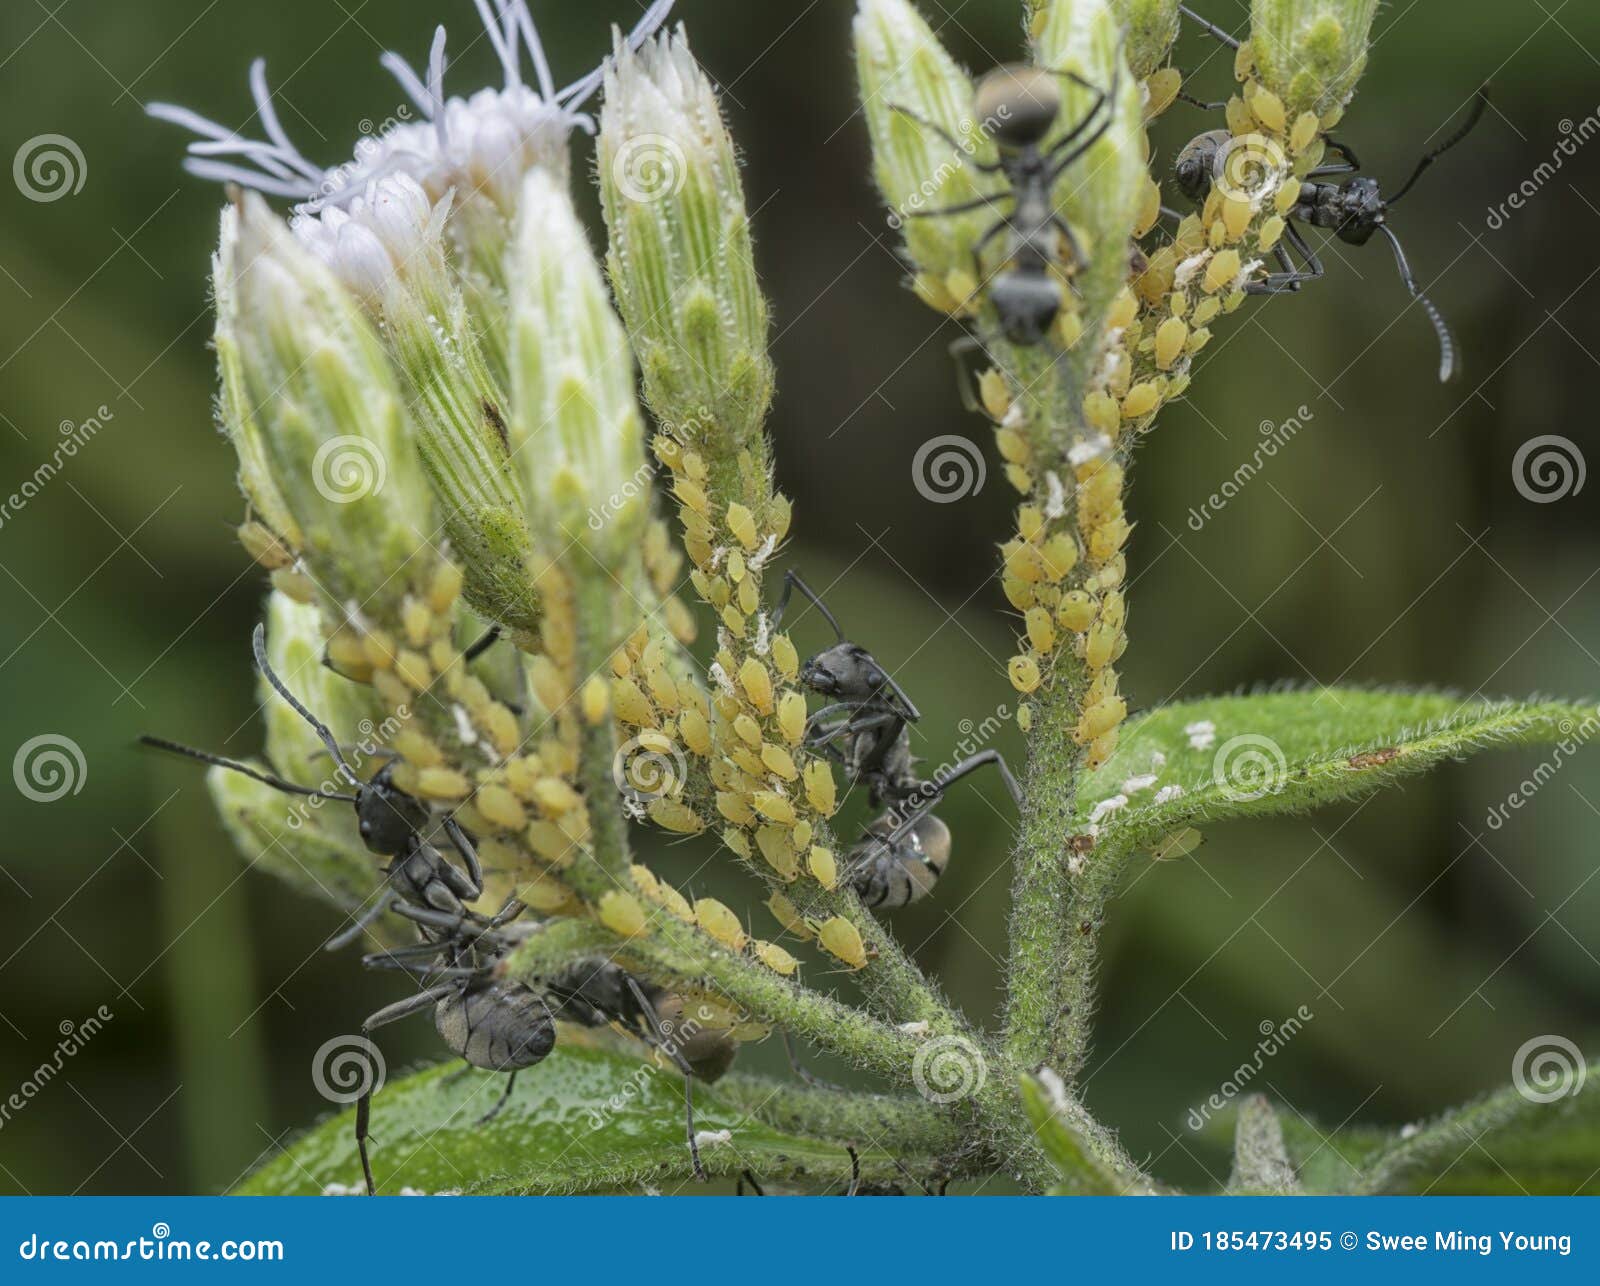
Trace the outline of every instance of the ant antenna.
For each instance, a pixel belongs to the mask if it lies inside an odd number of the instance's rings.
[[[1412,297],[1419,302],[1433,325],[1439,340],[1441,354],[1439,376],[1441,382],[1446,382],[1454,375],[1455,361],[1455,345],[1448,327],[1439,311],[1417,286],[1397,235],[1385,224],[1378,224],[1377,228],[1388,240],[1393,250],[1401,278]]]
[[[358,801],[355,795],[327,792],[289,782],[275,775],[260,771],[242,763],[179,743],[146,734],[140,736],[139,741],[146,745],[178,754],[212,765],[238,772],[286,793],[296,794],[333,801],[354,803]]]
[[[1488,86],[1482,86],[1476,93],[1474,102],[1468,118],[1459,130],[1439,146],[1421,158],[1411,176],[1396,194],[1387,198],[1386,205],[1393,206],[1412,188],[1423,173],[1443,154],[1458,144],[1471,132],[1481,119],[1489,103]]]
[[[346,760],[336,739],[329,728],[311,713],[289,690],[272,669],[267,659],[263,625],[258,623],[252,635],[252,647],[257,666],[277,693],[310,725],[328,749],[331,756],[350,785],[359,785],[359,778]]]

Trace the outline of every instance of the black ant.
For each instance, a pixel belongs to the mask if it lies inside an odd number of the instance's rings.
[[[986,229],[973,248],[977,274],[982,279],[981,251],[1002,232],[1010,232],[1006,268],[994,275],[989,291],[1003,334],[1015,345],[1032,346],[1044,341],[1065,300],[1056,270],[1081,266],[1086,261],[1074,232],[1055,207],[1052,190],[1064,172],[1098,142],[1113,122],[1112,111],[1101,114],[1115,98],[1120,84],[1121,52],[1109,91],[1099,88],[1074,72],[1046,70],[1020,64],[1003,65],[987,73],[976,86],[975,111],[981,121],[991,124],[1000,160],[972,163],[981,174],[1003,174],[1010,186],[1009,192],[986,195],[940,209],[911,211],[908,217],[935,218],[969,212],[1009,197],[1014,207]],[[1056,77],[1067,78],[1096,96],[1088,112],[1046,151],[1041,146],[1059,118],[1062,104]],[[890,108],[915,121],[960,151],[966,150],[946,129],[903,106]],[[1059,241],[1066,242],[1067,254],[1064,262]]]
[[[330,729],[292,694],[267,661],[263,626],[257,626],[251,639],[256,664],[276,692],[312,727],[336,764],[336,775],[352,789],[348,793],[300,785],[242,763],[148,734],[139,738],[144,744],[235,771],[289,794],[354,804],[361,839],[372,853],[391,859],[385,870],[386,887],[383,894],[346,929],[326,943],[330,951],[348,945],[387,910],[397,898],[450,914],[465,914],[465,905],[483,895],[483,876],[477,853],[469,837],[451,815],[443,817],[442,828],[467,869],[462,873],[421,836],[433,816],[426,803],[395,785],[392,778],[394,763],[385,763],[369,781],[361,782]]]
[[[1456,349],[1450,330],[1437,308],[1418,287],[1400,241],[1387,222],[1388,210],[1400,201],[1439,157],[1465,139],[1480,121],[1489,103],[1487,88],[1479,88],[1465,123],[1441,144],[1423,156],[1399,191],[1386,199],[1377,180],[1357,173],[1362,166],[1353,151],[1343,143],[1327,137],[1325,145],[1342,159],[1312,168],[1301,181],[1297,201],[1287,212],[1284,234],[1274,252],[1281,270],[1244,286],[1247,294],[1270,295],[1299,291],[1301,284],[1324,276],[1323,265],[1295,223],[1333,231],[1342,242],[1362,246],[1379,233],[1391,246],[1402,282],[1424,311],[1435,329],[1441,351],[1439,379],[1447,382],[1456,370]],[[1214,183],[1222,178],[1232,135],[1226,129],[1205,132],[1192,139],[1178,155],[1174,174],[1179,189],[1197,205],[1204,202]],[[1180,5],[1183,12],[1229,48],[1238,49],[1240,41]],[[1297,268],[1288,252],[1292,246],[1304,265]],[[1325,181],[1340,175],[1353,175],[1338,183]]]
[[[393,909],[418,925],[421,943],[364,957],[367,967],[397,969],[416,977],[423,988],[417,994],[378,1010],[362,1023],[362,1035],[431,1007],[436,1029],[448,1048],[474,1068],[510,1074],[499,1099],[477,1124],[490,1122],[509,1101],[518,1071],[539,1064],[557,1044],[556,1020],[598,1029],[615,1024],[666,1055],[684,1077],[686,1132],[695,1177],[706,1180],[695,1136],[692,1080],[715,1081],[728,1069],[737,1053],[737,1043],[723,1030],[693,1029],[683,1018],[683,998],[641,980],[604,958],[577,960],[536,984],[504,977],[504,957],[541,926],[536,924],[505,927],[526,908],[513,900],[486,923],[399,901]],[[355,1134],[369,1196],[376,1191],[368,1150],[372,1085],[368,1083],[356,1106]]]
[[[849,641],[825,602],[793,571],[785,573],[783,592],[771,615],[769,628],[778,629],[794,590],[814,605],[835,632],[837,643],[806,660],[798,675],[804,687],[835,700],[808,717],[804,741],[806,748],[840,763],[852,784],[865,784],[872,808],[886,807],[846,855],[845,877],[867,907],[901,908],[928,894],[942,874],[952,849],[949,827],[931,812],[951,783],[990,763],[998,768],[1013,799],[1020,805],[1022,792],[998,751],[982,750],[928,781],[915,773],[908,729],[921,715],[901,688],[864,647]]]

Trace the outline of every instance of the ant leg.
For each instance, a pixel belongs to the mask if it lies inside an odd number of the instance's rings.
[[[451,984],[430,989],[381,1009],[368,1017],[362,1024],[362,1036],[367,1037],[376,1028],[401,1019],[431,1006],[457,990],[456,985]],[[371,1103],[373,1089],[369,1084],[358,1099],[356,1105],[355,1136],[366,1185],[367,1195],[374,1196],[376,1189],[368,1149]]]
[[[958,764],[938,782],[941,793],[951,784],[981,767],[992,763],[998,768],[1006,788],[1016,804],[1021,805],[1023,798],[1022,791],[1003,756],[996,750],[984,750]]]
[[[500,638],[501,628],[498,624],[494,624],[478,639],[467,647],[462,654],[462,660],[469,663],[475,660],[493,646]]]
[[[504,1089],[496,1103],[475,1122],[479,1126],[485,1125],[494,1119],[503,1109],[511,1097],[518,1072],[514,1070],[508,1075]]]
[[[385,889],[371,906],[362,911],[350,925],[327,940],[324,944],[324,950],[329,951],[341,950],[359,937],[390,908],[392,901],[389,890]]]
[[[944,127],[906,107],[898,104],[889,104],[889,111],[904,116],[933,133],[957,151],[968,152],[968,148]],[[974,168],[985,173],[998,173],[1002,167],[998,162],[980,162],[974,159],[972,163]]]
[[[1240,45],[1240,41],[1212,23],[1203,18],[1185,5],[1179,4],[1180,13],[1198,25],[1214,38],[1230,49],[1237,50]]]
[[[475,848],[460,825],[452,815],[446,815],[443,821],[443,826],[453,846],[466,864],[468,877],[473,887],[468,900],[475,900],[483,894],[483,876],[480,862]]]
[[[742,1172],[736,1186],[736,1195],[743,1196],[745,1187],[747,1184],[755,1196],[765,1196],[764,1190],[749,1170],[745,1168]]]
[[[1073,263],[1080,267],[1087,262],[1080,243],[1067,222],[1058,212],[1053,212],[1050,218],[1051,225],[1065,238],[1070,256]]]
[[[1053,163],[1047,179],[1048,184],[1053,185],[1069,167],[1089,151],[1108,131],[1114,121],[1114,116],[1108,115],[1105,120],[1096,127],[1090,135],[1077,144],[1068,155],[1056,159],[1064,144],[1058,144],[1046,158]]]
[[[772,630],[779,629],[793,591],[798,590],[804,598],[816,608],[834,631],[838,642],[846,642],[844,633],[838,622],[819,595],[809,587],[795,570],[787,570],[784,575],[783,588],[777,604],[769,615],[769,624]]]
[[[948,351],[955,365],[957,389],[965,410],[975,413],[982,413],[982,408],[974,388],[970,370],[965,365],[964,358],[971,352],[986,353],[980,341],[972,335],[963,335],[948,346]]]
[[[1290,223],[1284,228],[1284,241],[1300,255],[1305,266],[1301,268],[1295,267],[1283,244],[1276,246],[1277,256],[1286,271],[1271,274],[1262,281],[1249,283],[1244,287],[1247,294],[1272,295],[1297,291],[1303,283],[1321,278],[1325,271],[1319,258],[1294,224]]]
[[[799,1053],[792,1033],[785,1028],[782,1033],[786,1053],[791,1069],[802,1082],[812,1088],[843,1092],[843,1087],[827,1081],[817,1076],[804,1067],[799,1058]]]
[[[1208,102],[1180,90],[1176,96],[1179,100],[1206,111],[1218,111],[1226,108],[1226,101]]]
[[[845,1195],[852,1197],[858,1195],[860,1186],[860,1168],[859,1157],[853,1145],[846,1145],[851,1164],[851,1179]]]
[[[940,801],[950,785],[983,766],[994,764],[999,770],[1008,792],[1019,807],[1024,800],[1020,786],[1000,753],[994,750],[984,750],[957,764],[950,772],[940,776],[936,774],[933,780],[918,783],[917,787],[901,801],[911,805],[887,836],[878,841],[887,852],[927,813]]]
[[[708,1176],[701,1161],[694,1123],[692,1086],[693,1082],[693,1070],[675,1043],[661,1040],[662,1024],[656,1009],[644,992],[637,979],[630,974],[627,978],[627,984],[649,1025],[648,1043],[666,1054],[682,1074],[684,1081],[687,1138],[695,1177],[702,1182],[708,1182]]]
[[[982,195],[953,205],[931,209],[907,211],[906,218],[933,218],[950,216],[969,212],[992,205],[994,202],[1008,198],[1011,194],[1005,190],[994,194]]]

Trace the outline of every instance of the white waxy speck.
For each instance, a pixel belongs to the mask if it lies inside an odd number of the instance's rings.
[[[1147,789],[1156,783],[1157,777],[1153,774],[1132,776],[1123,782],[1122,789],[1125,794],[1131,795]]]
[[[1209,250],[1205,250],[1184,260],[1178,264],[1174,272],[1173,284],[1178,289],[1185,289],[1208,261],[1213,253]]]
[[[898,1030],[907,1035],[918,1037],[926,1037],[931,1031],[929,1022],[925,1020],[919,1020],[900,1024]]]
[[[1106,817],[1126,807],[1129,801],[1125,794],[1116,794],[1098,802],[1091,811],[1090,818],[1091,825],[1097,823]]]
[[[1075,468],[1102,458],[1111,453],[1112,445],[1109,437],[1104,434],[1097,434],[1092,437],[1074,444],[1068,451],[1068,460]]]
[[[1158,804],[1164,804],[1180,797],[1184,794],[1184,788],[1176,783],[1162,788],[1154,796],[1154,802]]]
[[[1047,496],[1045,510],[1045,518],[1054,521],[1063,518],[1066,513],[1066,500],[1064,487],[1058,475],[1053,471],[1046,471]]]
[[[1190,748],[1197,750],[1206,750],[1211,748],[1215,741],[1216,735],[1215,724],[1209,720],[1201,720],[1186,725],[1184,732],[1188,736]]]
[[[694,1141],[697,1147],[704,1148],[715,1146],[724,1146],[730,1144],[733,1136],[731,1130],[724,1129],[716,1131],[700,1131],[696,1133]]]

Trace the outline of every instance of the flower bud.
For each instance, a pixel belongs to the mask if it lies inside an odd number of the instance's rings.
[[[608,67],[598,146],[600,188],[610,237],[607,268],[643,371],[646,394],[657,417],[683,441],[700,441],[713,432],[723,447],[737,449],[759,432],[772,396],[773,376],[767,351],[768,309],[756,277],[749,223],[734,147],[709,80],[694,60],[682,31],[646,42],[635,53],[620,43]]]
[[[645,461],[642,422],[634,395],[634,365],[626,333],[610,305],[603,278],[565,187],[543,170],[533,170],[524,181],[510,273],[512,309],[512,391],[509,429],[513,452],[528,494],[528,518],[538,544],[553,554],[579,543],[610,573],[636,563],[649,508],[651,468]],[[570,564],[575,575],[594,570],[586,557]]]
[[[1179,0],[1111,0],[1111,9],[1118,23],[1127,32],[1125,53],[1130,69],[1135,78],[1142,81],[1165,64],[1180,27]],[[1047,8],[1047,4],[1036,4],[1036,8]]]
[[[873,148],[875,178],[891,211],[889,224],[904,234],[906,253],[917,272],[918,293],[937,307],[950,312],[968,311],[979,283],[974,275],[974,246],[998,214],[987,205],[961,214],[926,217],[931,211],[962,204],[996,188],[1000,180],[984,178],[972,162],[991,163],[996,155],[989,129],[974,119],[974,84],[908,0],[861,0],[853,27],[860,94]]]
[[[1253,0],[1250,42],[1261,83],[1280,98],[1290,120],[1306,109],[1322,117],[1344,107],[1366,65],[1368,39],[1378,0]]]
[[[432,495],[416,454],[414,432],[380,341],[351,294],[253,193],[242,196],[236,220],[224,222],[224,247],[218,261],[231,265],[231,285],[217,300],[225,312],[219,325],[236,339],[244,399],[258,425],[262,458],[301,534],[299,545],[311,575],[338,602],[394,607],[416,575],[429,571],[435,561],[429,539],[435,529]]]

